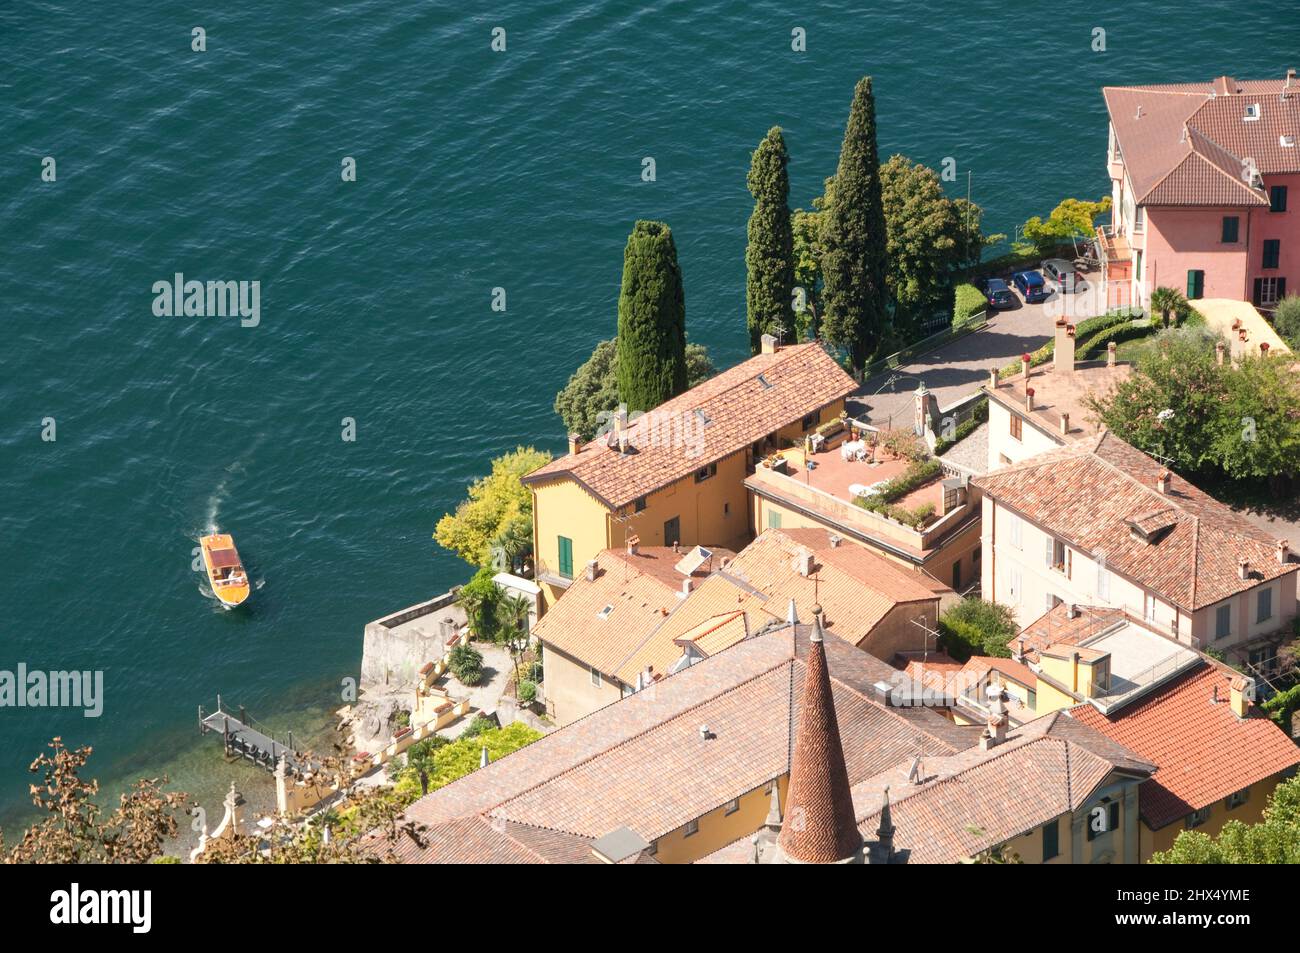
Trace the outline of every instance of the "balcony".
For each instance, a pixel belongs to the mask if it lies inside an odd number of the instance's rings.
[[[1108,264],[1121,262],[1126,263],[1132,260],[1132,249],[1125,235],[1113,226],[1100,226],[1095,229],[1102,260]]]

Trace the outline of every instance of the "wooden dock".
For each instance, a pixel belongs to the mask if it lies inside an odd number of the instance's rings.
[[[242,705],[236,714],[225,710],[221,697],[217,695],[217,710],[207,714],[201,705],[198,709],[200,734],[215,732],[221,735],[226,757],[233,760],[241,757],[274,772],[279,761],[283,758],[290,773],[295,774],[316,770],[319,766],[310,761],[293,747],[292,732],[288,732],[285,742],[276,739],[274,735],[257,727]]]

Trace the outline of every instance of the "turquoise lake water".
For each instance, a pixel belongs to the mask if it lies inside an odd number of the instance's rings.
[[[1104,85],[1280,75],[1300,57],[1300,17],[1261,19],[1237,4],[1162,2],[1128,5],[819,3],[792,14],[775,2],[606,3],[505,1],[480,14],[444,3],[284,3],[251,4],[9,3],[0,8],[0,225],[0,303],[4,324],[0,413],[0,669],[102,669],[106,710],[95,720],[68,709],[0,709],[0,814],[24,804],[28,764],[51,735],[95,746],[95,773],[107,782],[165,770],[213,810],[230,779],[252,785],[251,769],[223,765],[216,742],[198,738],[195,708],[217,694],[303,736],[323,727],[345,677],[358,674],[363,623],[462,582],[467,568],[430,539],[434,524],[494,456],[524,442],[558,451],[564,440],[552,397],[598,340],[613,335],[623,244],[635,218],[664,218],[673,228],[684,274],[689,332],[723,367],[743,358],[747,156],[771,125],[783,125],[791,154],[792,206],[807,205],[834,169],[852,86],[864,73],[875,76],[881,156],[901,152],[935,167],[951,155],[964,193],[967,170],[990,231],[1006,231],[1065,197],[1106,193]],[[260,281],[260,325],[246,328],[235,318],[154,316],[152,285],[179,272],[193,279]],[[244,612],[224,612],[203,594],[190,560],[196,537],[212,524],[234,533],[258,588]],[[357,182],[340,181],[343,157],[356,158]],[[791,52],[792,28],[807,30],[807,52]],[[42,157],[55,157],[57,181],[41,182]],[[194,26],[207,30],[207,52],[190,50]],[[656,159],[657,182],[640,180],[644,156]],[[343,417],[356,419],[356,442],[340,439]],[[490,310],[495,287],[506,288],[507,311]],[[504,54],[489,47],[496,26],[507,30]],[[1106,52],[1092,51],[1093,28],[1106,29]],[[42,419],[54,418],[57,440],[42,441]]]

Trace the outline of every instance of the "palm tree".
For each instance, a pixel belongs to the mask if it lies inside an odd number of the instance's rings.
[[[1180,317],[1185,314],[1190,307],[1184,294],[1176,289],[1162,286],[1154,289],[1150,297],[1150,308],[1153,313],[1158,312],[1161,316],[1162,326],[1168,327],[1172,319],[1175,324]]]
[[[520,682],[519,660],[530,642],[529,623],[533,605],[523,595],[507,595],[498,603],[498,621],[514,663],[516,688]]]

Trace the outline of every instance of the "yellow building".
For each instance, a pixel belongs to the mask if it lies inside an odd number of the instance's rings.
[[[753,536],[745,480],[756,460],[776,449],[801,443],[820,426],[837,420],[844,409],[844,399],[857,385],[817,343],[778,347],[770,336],[765,339],[763,352],[634,419],[618,413],[612,430],[583,446],[571,437],[570,452],[522,478],[533,491],[535,573],[549,607],[600,550],[622,547],[635,537],[643,546],[700,545],[739,549]]]
[[[1141,755],[1158,767],[1155,776],[1142,784],[1140,795],[1140,858],[1145,862],[1154,852],[1168,849],[1181,831],[1193,829],[1216,835],[1227,821],[1258,822],[1271,791],[1300,764],[1300,749],[1253,705],[1254,680],[1156,631],[1119,609],[1061,605],[1034,621],[1012,643],[1014,654],[1037,670],[1037,712],[1064,710],[1074,719]]]

